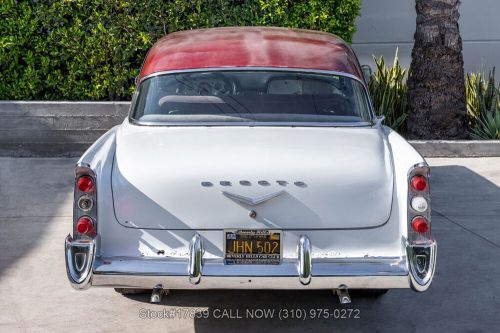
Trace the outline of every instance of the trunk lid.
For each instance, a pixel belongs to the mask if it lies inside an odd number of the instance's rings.
[[[270,127],[194,127],[136,126],[125,123],[117,133],[117,145],[112,177],[113,202],[116,217],[119,223],[128,227],[164,229],[223,229],[227,228],[334,229],[368,228],[382,225],[389,219],[392,205],[393,179],[390,154],[381,132],[374,128]]]

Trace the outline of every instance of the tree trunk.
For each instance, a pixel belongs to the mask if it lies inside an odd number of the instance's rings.
[[[461,139],[467,137],[465,80],[463,67],[462,44],[458,25],[460,0],[416,0],[417,22],[414,47],[412,53],[411,73],[408,83],[410,99],[410,113],[408,119],[408,137],[415,139]]]

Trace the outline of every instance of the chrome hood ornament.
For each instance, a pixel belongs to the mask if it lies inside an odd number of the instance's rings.
[[[235,194],[226,191],[222,191],[222,194],[227,197],[231,199],[250,206],[255,206],[264,202],[268,201],[285,193],[285,191],[280,191],[264,195],[259,197],[253,198]]]

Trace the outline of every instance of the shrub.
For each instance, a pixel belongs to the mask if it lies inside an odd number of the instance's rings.
[[[50,1],[34,0],[1,0],[0,5],[0,99],[99,100],[118,100],[129,99],[134,87],[134,78],[138,73],[146,52],[159,37],[174,31],[206,27],[257,25],[303,28],[333,32],[350,42],[355,29],[354,22],[360,11],[360,0],[215,0],[176,0],[164,1],[142,0],[54,0]]]
[[[376,72],[369,79],[369,88],[372,101],[376,114],[381,116],[385,116],[387,125],[399,132],[405,133],[407,117],[409,110],[409,96],[406,83],[408,75],[408,70],[400,67],[398,59],[398,51],[396,50],[395,60],[391,68],[386,65],[383,57],[378,58],[374,57],[374,61],[376,65]],[[495,86],[495,69],[492,70],[487,77],[483,74],[479,73],[469,73],[466,78],[467,109],[469,121],[470,134],[472,138],[482,140],[493,140],[500,139],[500,86]]]
[[[484,74],[480,74],[472,73],[467,75],[467,108],[471,130],[471,136],[476,139],[500,139],[500,86],[495,86],[495,69],[489,73],[487,80]]]
[[[406,127],[406,119],[408,115],[408,110],[409,106],[408,102],[409,96],[406,82],[407,80],[407,70],[402,68],[399,63],[398,54],[397,49],[392,67],[386,66],[383,56],[378,59],[374,56],[374,60],[376,67],[376,72],[369,78],[369,88],[372,101],[376,114],[380,116],[385,116],[385,123],[390,127],[399,132],[404,132]]]

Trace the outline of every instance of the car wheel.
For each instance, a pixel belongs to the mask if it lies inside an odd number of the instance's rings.
[[[145,289],[141,289],[123,288],[114,288],[115,291],[123,295],[130,295],[146,293],[151,290]]]

